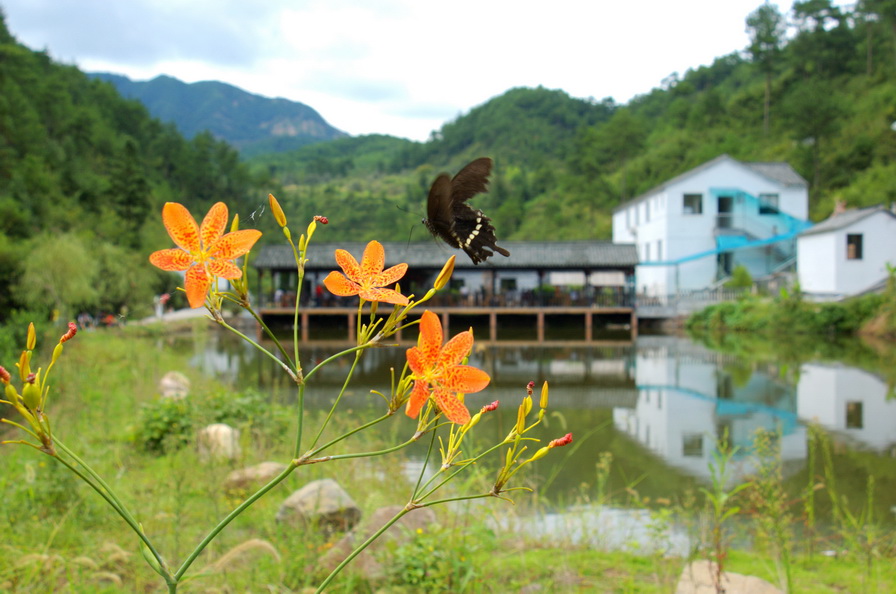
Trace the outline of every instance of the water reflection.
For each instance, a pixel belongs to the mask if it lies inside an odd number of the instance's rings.
[[[888,385],[875,373],[840,363],[810,361],[787,365],[775,362],[760,362],[710,350],[684,337],[644,336],[633,344],[601,347],[488,346],[475,349],[470,363],[490,373],[493,383],[483,393],[467,396],[471,410],[493,400],[501,400],[496,421],[478,426],[480,434],[493,430],[493,439],[503,438],[515,420],[515,409],[529,381],[550,381],[550,412],[540,437],[547,440],[572,430],[580,444],[576,450],[552,458],[539,469],[546,476],[553,473],[550,463],[564,465],[542,498],[565,507],[596,499],[596,465],[601,452],[613,452],[613,465],[606,495],[620,496],[633,484],[641,496],[673,498],[706,483],[716,440],[726,432],[741,451],[733,468],[740,478],[753,470],[748,450],[758,429],[779,432],[786,477],[806,476],[807,422],[817,422],[830,431],[838,449],[872,451],[879,461],[896,456],[896,400],[887,400]],[[238,386],[258,386],[280,402],[291,403],[296,391],[270,359],[257,357],[254,350],[221,334],[209,333],[204,344],[194,345],[192,363],[206,372]],[[363,356],[348,394],[354,411],[383,406],[368,390],[389,391],[391,367],[399,373],[404,364],[405,347],[372,349]],[[327,407],[339,392],[352,359],[347,357],[321,370],[305,395],[309,406]],[[340,349],[323,345],[302,350],[306,370]],[[877,496],[882,510],[896,504],[896,495],[882,484]],[[412,433],[415,422],[402,418],[395,421]],[[864,488],[864,476],[858,476],[856,488]]]

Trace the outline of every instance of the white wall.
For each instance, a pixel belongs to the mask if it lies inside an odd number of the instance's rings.
[[[798,276],[802,290],[807,293],[850,295],[864,290],[887,277],[887,263],[896,264],[896,219],[884,211],[873,214],[847,227],[824,233],[799,236],[797,246]],[[863,238],[862,260],[847,260],[847,238],[848,234],[861,234]]]
[[[715,188],[736,189],[757,197],[765,193],[778,193],[780,211],[803,220],[808,216],[808,196],[806,188],[786,188],[732,159],[725,159],[704,170],[687,176],[682,180],[667,185],[660,190],[613,214],[613,242],[637,243],[640,261],[671,261],[716,248],[715,232],[718,210],[717,199],[709,193]],[[638,290],[653,295],[664,295],[677,289],[703,289],[713,282],[716,272],[716,257],[709,256],[681,266],[676,274],[674,267],[638,266],[636,273]],[[684,194],[702,194],[702,214],[684,214],[683,199]],[[657,241],[662,243],[662,253],[658,255]],[[680,283],[678,287],[674,285],[676,277]]]

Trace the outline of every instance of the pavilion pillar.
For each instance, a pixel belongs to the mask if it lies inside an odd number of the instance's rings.
[[[539,310],[537,313],[537,339],[539,342],[543,342],[545,337],[545,315],[543,310]]]
[[[593,321],[593,314],[590,310],[585,313],[585,340],[588,342],[592,341],[593,327],[592,329]]]
[[[497,340],[497,312],[493,310],[489,312],[489,326],[490,340],[494,342]]]

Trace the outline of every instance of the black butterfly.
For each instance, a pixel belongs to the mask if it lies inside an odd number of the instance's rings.
[[[428,195],[427,212],[428,218],[422,221],[433,235],[438,236],[451,246],[459,248],[466,252],[474,264],[482,262],[497,252],[506,257],[510,256],[510,252],[496,245],[495,229],[491,223],[491,219],[480,210],[472,208],[465,202],[478,193],[487,192],[487,186],[492,164],[491,158],[484,157],[472,161],[452,178],[446,173],[440,174],[433,183]]]

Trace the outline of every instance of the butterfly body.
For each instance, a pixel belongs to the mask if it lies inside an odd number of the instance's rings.
[[[490,220],[483,212],[468,205],[467,201],[476,194],[487,192],[488,179],[492,165],[492,159],[486,157],[473,160],[452,178],[444,173],[438,176],[431,186],[427,203],[427,218],[422,221],[430,232],[452,246],[463,250],[470,257],[474,264],[480,264],[496,252],[508,257],[510,252],[496,245],[495,229]]]

